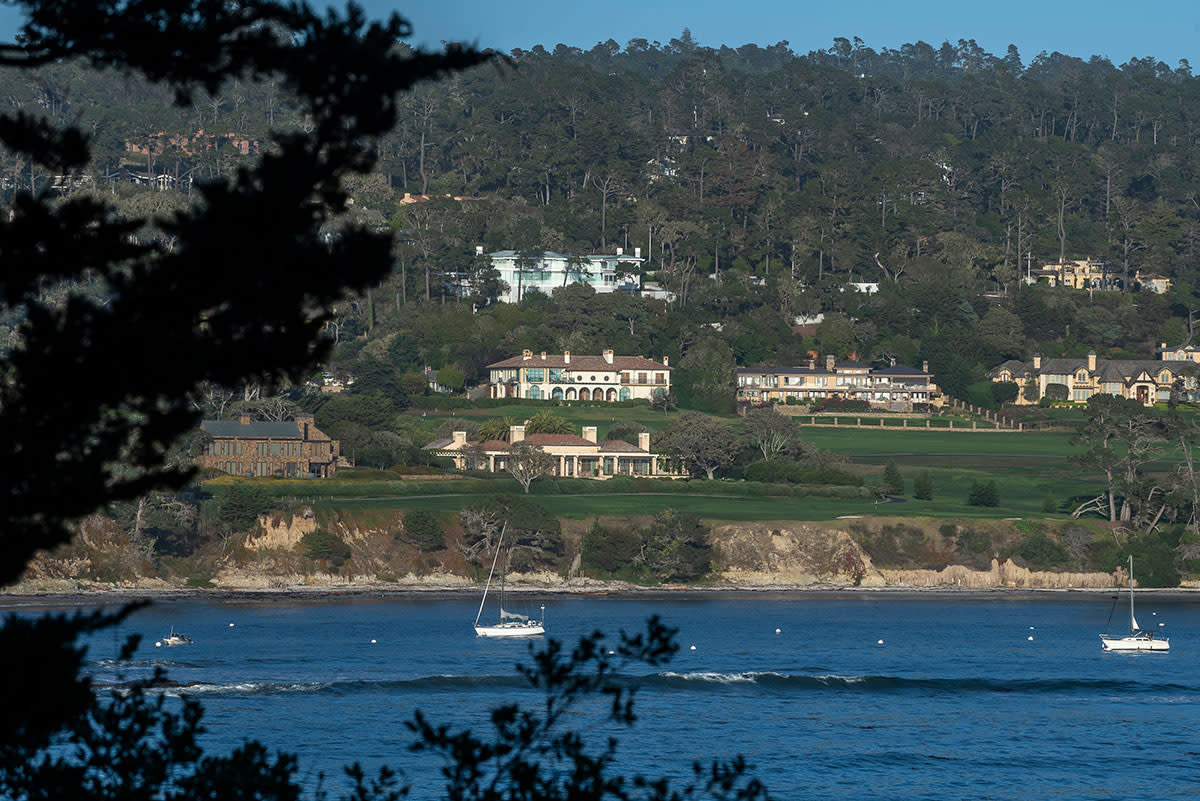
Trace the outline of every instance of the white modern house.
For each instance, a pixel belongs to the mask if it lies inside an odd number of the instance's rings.
[[[504,250],[488,254],[493,266],[500,273],[500,279],[508,285],[508,290],[499,296],[499,300],[510,303],[517,303],[531,292],[538,292],[549,295],[557,288],[576,283],[589,285],[598,293],[621,291],[636,295],[640,289],[640,274],[619,271],[618,265],[625,265],[628,269],[639,268],[645,261],[641,256],[641,248],[634,248],[633,255],[625,254],[622,248],[617,248],[614,254],[594,254],[583,256],[548,251],[537,254],[523,261],[518,251]],[[483,255],[482,247],[477,247],[476,255]]]

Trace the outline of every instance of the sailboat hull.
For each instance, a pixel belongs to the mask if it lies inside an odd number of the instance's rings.
[[[478,625],[474,626],[477,636],[499,638],[529,637],[543,635],[545,631],[544,626],[541,622],[531,621],[527,622],[512,622],[493,625]]]
[[[1153,638],[1147,635],[1131,635],[1120,637],[1105,635],[1100,635],[1103,650],[1108,651],[1143,652],[1169,652],[1169,640],[1165,639]]]

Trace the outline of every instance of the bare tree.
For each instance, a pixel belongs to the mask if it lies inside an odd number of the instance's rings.
[[[555,457],[547,453],[540,447],[526,440],[522,440],[512,444],[509,448],[505,469],[522,485],[524,492],[528,494],[531,483],[542,476],[550,473],[554,470],[557,461]]]

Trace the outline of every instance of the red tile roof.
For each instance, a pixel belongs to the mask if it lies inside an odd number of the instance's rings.
[[[614,356],[611,364],[605,360],[603,356],[593,355],[572,355],[568,364],[563,354],[547,354],[544,359],[538,354],[527,359],[522,356],[514,357],[488,365],[488,369],[497,369],[515,367],[542,367],[567,369],[577,371],[648,370],[667,371],[671,369],[662,363],[639,356]]]
[[[594,446],[597,444],[580,436],[572,434],[552,434],[538,433],[525,436],[525,440],[539,446]]]

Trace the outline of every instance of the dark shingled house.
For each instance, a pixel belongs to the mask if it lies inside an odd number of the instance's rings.
[[[215,468],[233,475],[325,478],[334,475],[340,456],[340,443],[317,429],[312,416],[299,415],[291,422],[251,421],[248,416],[242,416],[239,421],[206,420],[201,422],[202,429],[212,440],[206,444],[204,453],[196,459],[197,466]]]

